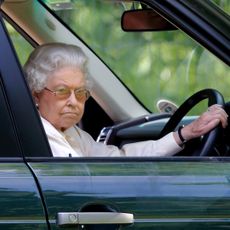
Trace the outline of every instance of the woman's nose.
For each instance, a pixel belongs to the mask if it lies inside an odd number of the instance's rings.
[[[78,101],[75,95],[74,91],[71,91],[71,93],[68,99],[71,104],[73,105],[77,105]]]

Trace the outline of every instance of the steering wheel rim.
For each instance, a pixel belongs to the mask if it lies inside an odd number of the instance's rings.
[[[214,104],[218,104],[224,106],[225,103],[222,94],[218,91],[214,89],[206,89],[199,91],[188,98],[176,111],[170,118],[163,129],[160,134],[160,138],[164,136],[170,132],[174,131],[180,122],[187,113],[196,105],[200,102],[205,99],[208,99],[208,106],[210,106]],[[197,152],[199,152],[199,156],[206,156],[210,153],[214,146],[215,141],[219,135],[221,130],[221,126],[219,124],[218,126],[203,136],[200,146]]]

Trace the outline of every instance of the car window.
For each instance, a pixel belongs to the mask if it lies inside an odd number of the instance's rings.
[[[181,31],[143,32],[125,32],[121,29],[120,20],[122,13],[126,10],[138,8],[138,4],[134,5],[130,3],[119,2],[114,3],[97,0],[90,1],[78,0],[68,5],[62,4],[55,5],[55,1],[44,1],[60,19],[64,21],[82,40],[86,42],[107,65],[115,72],[117,76],[148,109],[153,112],[157,112],[156,102],[163,98],[174,102],[175,104],[180,105],[187,97],[204,88],[214,88],[222,92],[228,102],[230,98],[229,93],[225,85],[230,83],[230,75],[228,66]],[[223,8],[228,9],[229,1],[214,1]],[[195,113],[203,111],[203,107],[199,108],[193,112]],[[103,13],[103,20],[100,19]],[[223,80],[227,84],[222,84]]]
[[[78,0],[80,1],[69,1],[67,5],[65,1],[57,3],[57,1],[43,1],[60,20],[64,22],[63,25],[71,28],[82,41],[99,56],[102,61],[105,62],[116,75],[143,104],[146,107],[153,112],[158,112],[156,107],[157,101],[163,98],[172,101],[176,104],[179,105],[189,96],[201,89],[206,88],[214,88],[220,90],[228,102],[230,97],[226,84],[230,83],[228,67],[216,57],[180,30],[172,31],[150,32],[142,32],[138,33],[130,32],[126,32],[121,29],[120,18],[124,11],[135,8],[139,10],[139,3],[134,4],[128,3],[115,3],[112,1],[105,4],[105,1],[96,0],[88,1]],[[34,49],[15,29],[6,22],[10,35],[21,63],[23,65],[29,54]],[[204,111],[203,104],[193,112],[195,115]],[[103,21],[101,16],[103,13]]]

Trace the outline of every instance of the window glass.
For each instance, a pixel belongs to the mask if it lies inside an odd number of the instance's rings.
[[[14,27],[5,20],[4,21],[4,22],[8,31],[10,37],[16,51],[18,57],[21,64],[22,66],[25,63],[30,53],[32,52],[33,48],[29,42],[19,33],[14,29]]]
[[[121,15],[126,10],[139,7],[137,3],[127,3],[121,2],[93,0],[89,1],[81,0],[68,2],[59,0],[60,1],[45,1],[55,14],[59,17],[82,39],[86,42],[89,47],[93,49],[98,56],[103,60],[132,92],[151,112],[157,112],[156,105],[157,101],[162,98],[170,100],[179,105],[189,96],[201,89],[206,88],[214,88],[222,92],[227,101],[230,97],[226,85],[230,85],[230,73],[227,65],[223,63],[216,57],[202,47],[181,31],[147,32],[136,33],[122,31],[120,24]],[[219,3],[224,2],[223,7],[230,2],[228,1],[219,1]],[[196,113],[204,110],[201,107]]]

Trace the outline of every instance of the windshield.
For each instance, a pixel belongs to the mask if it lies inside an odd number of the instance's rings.
[[[73,1],[67,0],[47,0],[43,2],[67,25],[95,52],[140,101],[147,108],[152,112],[157,112],[156,104],[161,99],[167,99],[179,105],[189,96],[201,89],[206,88],[214,88],[222,92],[226,100],[230,100],[229,90],[226,84],[230,84],[230,75],[228,66],[181,31],[179,30],[155,32],[124,32],[121,27],[121,16],[124,11],[135,8],[140,8],[140,4],[136,2],[134,3],[108,1],[102,0],[92,0],[88,1],[82,0]],[[227,11],[229,8],[229,0],[224,0],[220,1],[212,1],[218,4]]]

